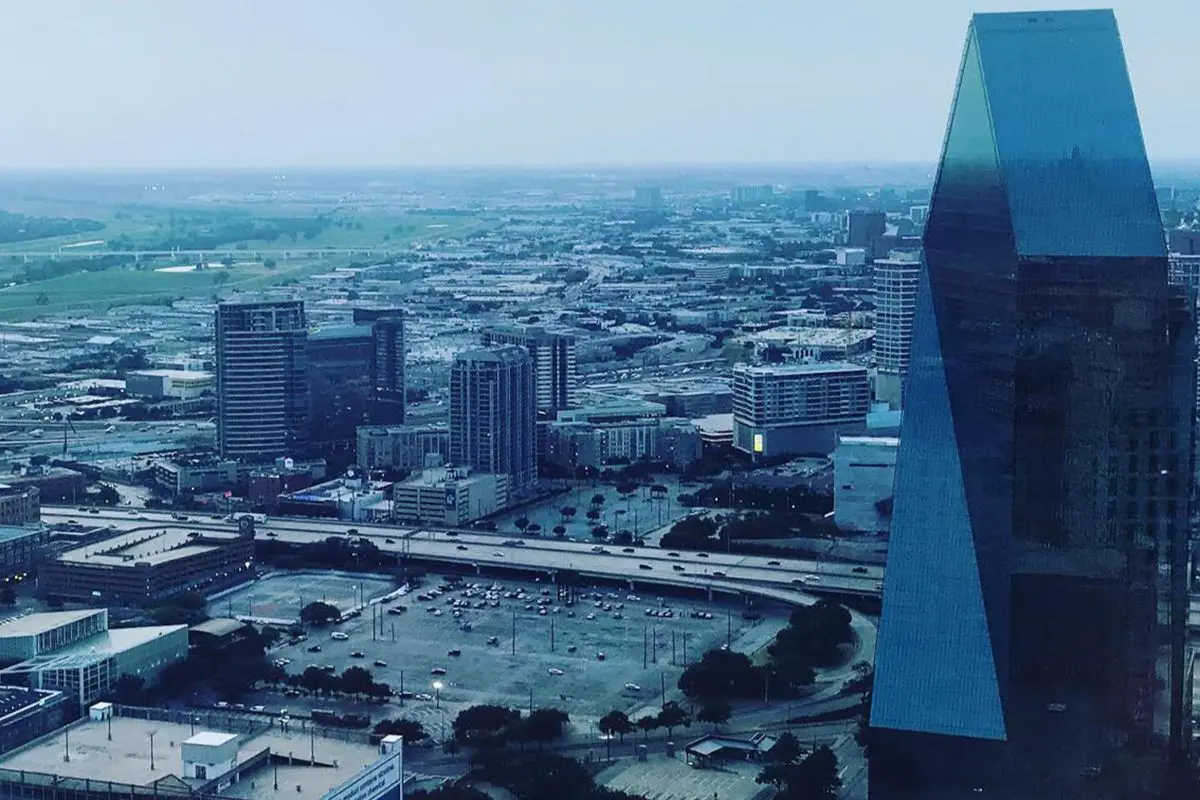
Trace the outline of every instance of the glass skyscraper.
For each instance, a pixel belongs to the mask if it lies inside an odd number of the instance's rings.
[[[1193,323],[1190,302],[1167,286],[1167,248],[1116,22],[1110,11],[979,14],[971,21],[924,237],[925,262],[919,277],[871,711],[871,797],[879,798],[997,797],[1056,798],[1090,796],[1089,786],[1132,782],[1129,753],[1181,754],[1188,741],[1189,675],[1186,668],[1187,556],[1194,404]]]

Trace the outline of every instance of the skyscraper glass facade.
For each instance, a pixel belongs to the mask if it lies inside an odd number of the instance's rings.
[[[1166,250],[1153,186],[1116,24],[1111,12],[976,14],[970,27],[924,237],[925,260],[918,286],[871,717],[878,741],[872,756],[872,797],[966,797],[980,788],[1025,797],[1078,796],[1073,784],[1103,768],[1107,742],[1160,743],[1178,752],[1183,745],[1187,527],[1190,495],[1193,398],[1192,325],[1189,303],[1168,291]]]

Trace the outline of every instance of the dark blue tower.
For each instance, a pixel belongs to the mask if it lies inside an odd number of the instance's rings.
[[[1185,741],[1186,551],[1194,395],[1182,387],[1193,376],[1190,305],[1168,289],[1166,249],[1157,203],[1116,23],[1111,11],[979,14],[971,21],[924,237],[925,261],[919,287],[896,480],[892,535],[876,656],[871,777],[873,797],[970,797],[978,790],[1021,798],[1084,796],[1085,782],[1107,775],[1113,746],[1141,745],[1181,752]]]

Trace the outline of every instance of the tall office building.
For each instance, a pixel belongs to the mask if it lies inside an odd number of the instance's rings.
[[[373,390],[372,408],[370,414],[372,424],[385,425],[399,425],[404,423],[406,411],[406,371],[405,328],[403,316],[397,314],[377,319],[372,325],[373,344],[371,374]]]
[[[451,465],[485,472],[509,475],[509,491],[517,498],[532,485],[536,478],[536,397],[532,360],[525,349],[514,346],[499,346],[460,353],[452,365],[450,387],[450,435],[449,458]]]
[[[1112,797],[1156,797],[1130,758],[1141,746],[1160,746],[1179,759],[1188,743],[1189,683],[1186,656],[1186,567],[1194,409],[1193,316],[1186,298],[1168,288],[1166,253],[1153,186],[1115,19],[1109,11],[975,15],[970,26],[924,239],[925,263],[919,282],[872,698],[871,796],[875,798],[1055,798],[1096,796],[1095,787],[1137,786]]]
[[[878,370],[876,382],[876,397],[895,408],[901,406],[903,378],[907,372],[911,350],[913,318],[920,265],[919,261],[876,260],[874,265],[875,319],[874,351]]]
[[[861,210],[851,210],[847,216],[847,245],[852,248],[863,248],[866,252],[869,259],[884,256],[882,241],[887,232],[886,215],[883,211]]]
[[[332,473],[337,474],[354,462],[357,427],[367,423],[372,400],[371,376],[373,348],[372,327],[365,325],[333,325],[309,332],[307,344],[309,400],[309,451],[311,455],[325,458]]]
[[[660,210],[663,206],[663,197],[661,187],[636,187],[634,194],[634,207],[641,210]]]
[[[307,333],[303,301],[258,299],[227,302],[218,305],[215,321],[215,345],[217,372],[218,427],[218,446],[221,457],[248,462],[268,461],[277,457],[301,454],[307,448],[309,405],[309,388],[307,382]]]
[[[554,416],[558,411],[574,407],[576,399],[577,377],[575,338],[568,334],[549,332],[540,327],[527,325],[507,325],[485,328],[482,333],[482,343],[485,348],[503,345],[514,345],[522,347],[528,351],[533,363],[538,411],[550,417]]]

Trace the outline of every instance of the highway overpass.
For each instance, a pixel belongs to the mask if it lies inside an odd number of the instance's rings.
[[[418,561],[449,564],[461,568],[525,570],[550,575],[567,569],[582,576],[641,584],[656,584],[759,597],[790,603],[805,603],[810,596],[824,594],[878,598],[882,586],[883,567],[781,557],[665,550],[647,547],[631,548],[527,537],[523,546],[505,546],[503,542],[516,540],[515,536],[460,529],[428,527],[399,527],[342,521],[273,517],[257,526],[257,536],[285,543],[312,544],[333,536],[365,537],[380,549]],[[62,506],[42,506],[42,520],[47,523],[77,522],[129,531],[142,529],[231,530],[234,524],[207,514],[189,514],[186,521],[175,520],[170,512],[120,508],[85,509]]]

